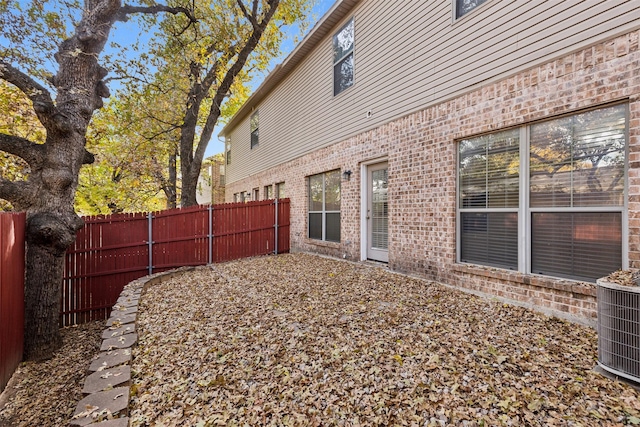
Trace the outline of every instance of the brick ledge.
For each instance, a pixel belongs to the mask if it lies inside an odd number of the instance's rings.
[[[592,283],[572,280],[525,273],[493,267],[487,267],[470,264],[459,264],[452,264],[452,270],[458,273],[477,275],[505,281],[537,287],[563,291],[569,293],[583,295],[596,298],[596,285]]]

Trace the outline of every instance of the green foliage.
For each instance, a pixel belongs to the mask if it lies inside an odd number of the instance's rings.
[[[77,203],[91,201],[94,205],[98,202],[90,196],[94,185],[101,185],[101,190],[114,185],[109,183],[116,172],[123,180],[135,178],[136,187],[145,189],[144,194],[152,194],[152,187],[158,192],[172,185],[174,193],[180,194],[180,180],[174,184],[170,178],[170,156],[180,152],[179,146],[181,137],[191,143],[194,151],[200,145],[204,152],[209,136],[202,137],[202,131],[210,117],[215,96],[223,79],[235,62],[253,29],[235,0],[217,0],[212,1],[177,2],[190,9],[199,21],[192,26],[184,15],[169,15],[158,21],[147,20],[144,24],[155,32],[144,52],[135,60],[126,59],[126,52],[105,59],[117,66],[113,69],[123,82],[118,94],[119,99],[97,114],[89,140],[98,156],[97,165],[83,168]],[[281,54],[280,47],[286,35],[284,31],[288,25],[297,24],[302,31],[307,27],[306,20],[313,2],[298,0],[282,0],[276,15],[269,24],[260,42],[234,81],[220,106],[220,121],[224,122],[233,116],[250,95],[249,85],[252,79],[267,70],[271,61]],[[121,197],[119,207],[132,210],[131,204]],[[130,49],[141,50],[143,45],[135,42]],[[259,11],[265,12],[266,1],[260,1]],[[120,193],[131,186],[117,184]],[[98,199],[113,199],[113,192]],[[158,199],[151,196],[150,201],[156,205]],[[195,122],[189,119],[192,114],[197,114]],[[205,92],[196,102],[199,90]],[[183,138],[191,132],[191,139]]]

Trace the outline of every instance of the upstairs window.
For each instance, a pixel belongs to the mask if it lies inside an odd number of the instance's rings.
[[[488,0],[455,0],[455,13],[456,19],[460,18],[473,10]]]
[[[229,165],[231,164],[231,150],[227,150],[226,155],[226,164]]]
[[[251,142],[251,149],[252,149],[257,146],[258,146],[259,140],[259,116],[258,111],[255,111],[252,115],[250,119]]]
[[[334,97],[354,84],[354,57],[353,53],[355,37],[354,30],[354,22],[352,17],[333,37],[333,52],[334,74]]]

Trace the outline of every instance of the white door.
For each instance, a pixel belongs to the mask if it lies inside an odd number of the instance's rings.
[[[367,258],[373,260],[388,262],[388,195],[387,191],[388,185],[388,163],[382,163],[371,165],[367,167],[367,210],[366,214],[367,230]]]

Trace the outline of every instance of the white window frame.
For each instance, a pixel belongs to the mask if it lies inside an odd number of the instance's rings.
[[[622,269],[629,268],[628,186],[629,164],[629,123],[630,117],[628,104],[624,104],[626,108],[625,115],[625,153],[623,206],[595,207],[530,207],[530,177],[529,173],[530,161],[530,128],[541,121],[521,125],[519,136],[520,140],[519,151],[520,160],[519,173],[519,208],[460,208],[460,176],[459,172],[460,158],[459,141],[457,141],[456,152],[456,262],[487,267],[485,265],[461,261],[461,236],[462,228],[461,213],[517,212],[518,216],[518,271],[523,273],[549,277],[532,271],[532,214],[537,212],[586,213],[600,212],[621,214]],[[564,115],[566,117],[623,104],[609,104]],[[548,121],[557,119],[563,116],[557,116],[542,121]],[[487,266],[493,268],[501,268],[499,267]],[[572,280],[565,277],[561,279]]]
[[[333,86],[333,93],[334,97],[335,97],[343,93],[355,85],[355,67],[356,69],[355,60],[355,17],[352,17],[343,24],[338,31],[335,32],[332,38],[332,58],[333,56],[334,47],[333,43],[334,37],[338,35],[342,31],[351,23],[353,24],[353,44],[351,48],[348,52],[337,59],[333,58],[332,76]],[[352,84],[336,93],[335,69],[347,56],[352,55],[353,59],[353,67]]]

